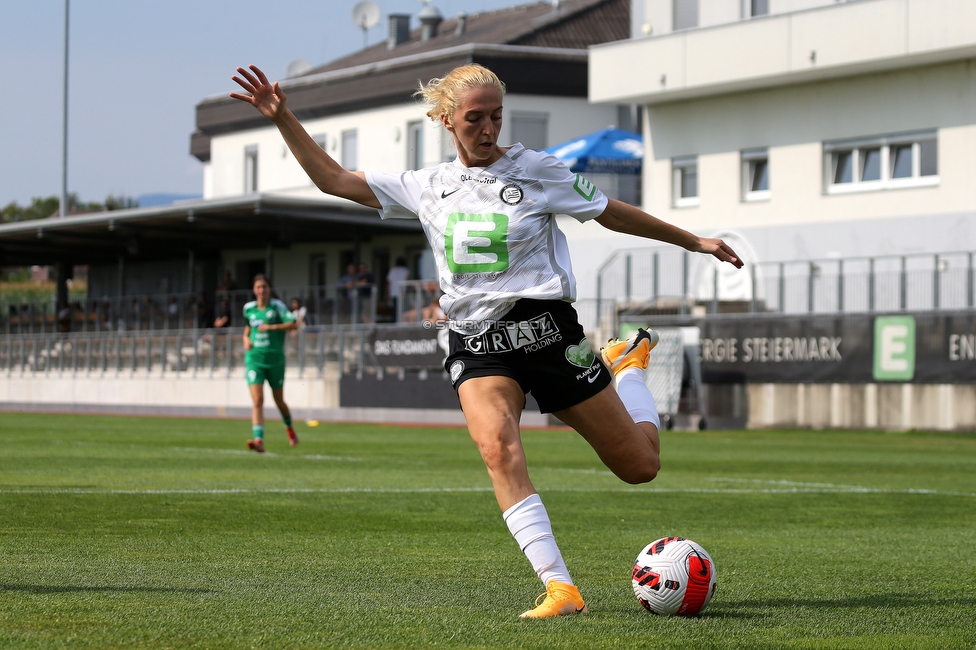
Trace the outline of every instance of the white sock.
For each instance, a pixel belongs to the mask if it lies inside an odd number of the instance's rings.
[[[653,396],[644,381],[644,370],[637,368],[627,368],[616,375],[616,388],[619,396],[625,407],[635,422],[651,422],[660,430],[660,419]]]
[[[539,577],[546,585],[552,580],[572,585],[573,583],[555,541],[547,512],[538,494],[533,494],[506,510],[503,514],[507,526]]]

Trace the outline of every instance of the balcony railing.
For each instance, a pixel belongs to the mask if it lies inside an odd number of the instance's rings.
[[[0,334],[30,334],[82,332],[116,332],[243,327],[243,305],[254,298],[250,290],[216,291],[212,298],[200,293],[147,294],[134,296],[95,298],[77,301],[59,310],[53,297],[31,301],[11,301],[0,294]],[[423,319],[424,311],[432,305],[439,294],[435,280],[420,280],[401,283],[394,290],[393,299],[385,299],[379,287],[372,285],[350,289],[334,286],[300,286],[275,288],[273,294],[292,309],[292,300],[298,300],[297,309],[304,308],[304,324],[333,326],[390,322],[415,322]]]
[[[769,312],[795,314],[949,310],[972,309],[976,306],[976,291],[973,252],[821,259],[747,264],[741,271],[700,255],[693,255],[671,246],[619,251],[603,265],[598,274],[598,302],[611,303],[617,310],[709,316],[733,312]]]
[[[228,377],[244,369],[243,328],[162,331],[158,330],[117,332],[83,332],[67,334],[41,333],[0,336],[0,374],[10,377],[19,376],[124,377],[128,376],[191,377]],[[347,325],[343,326],[309,326],[289,333],[284,347],[288,370],[297,370],[298,377],[323,377],[327,372],[332,375],[382,371],[444,371],[436,354],[422,365],[400,365],[390,370],[386,366],[395,364],[379,361],[373,349],[373,342],[389,325]]]

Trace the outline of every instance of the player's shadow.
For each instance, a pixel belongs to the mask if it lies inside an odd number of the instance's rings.
[[[897,594],[858,596],[824,599],[801,598],[751,599],[730,600],[719,598],[713,599],[702,613],[687,618],[692,619],[750,619],[768,616],[778,610],[794,610],[800,608],[808,608],[815,610],[902,608],[916,609],[921,606],[960,606],[971,607],[976,605],[976,596],[967,596],[943,597],[938,595],[926,597],[916,593],[901,593]],[[644,611],[638,606],[636,610],[632,607],[603,607],[598,611],[630,615]]]
[[[947,596],[941,595],[925,596],[916,592],[912,593],[880,594],[821,599],[801,598],[721,600],[713,601],[701,616],[720,618],[750,618],[767,615],[771,610],[803,608],[832,610],[841,609],[880,608],[909,608],[916,609],[920,606],[976,606],[976,596]]]
[[[217,590],[201,588],[144,587],[132,586],[84,585],[48,585],[0,583],[0,592],[23,592],[37,594],[52,594],[78,592],[131,593],[170,593],[193,594],[217,594]]]

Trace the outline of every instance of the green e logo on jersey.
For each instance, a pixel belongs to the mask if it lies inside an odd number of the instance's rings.
[[[507,241],[509,221],[508,216],[503,214],[474,214],[454,213],[449,216],[445,232],[445,249],[447,261],[450,271],[455,274],[497,272],[506,270],[509,265]]]
[[[589,181],[577,173],[574,185],[575,191],[588,201],[592,200],[596,191],[596,187]]]

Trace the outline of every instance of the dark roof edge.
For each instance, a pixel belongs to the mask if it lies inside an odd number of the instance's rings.
[[[589,52],[583,49],[552,48],[532,46],[474,43],[461,45],[351,67],[338,70],[324,72],[293,79],[279,80],[280,85],[286,90],[326,82],[334,81],[366,74],[382,72],[429,61],[461,55],[493,54],[557,60],[586,60]],[[203,100],[198,105],[228,99],[226,94],[214,95]]]
[[[245,207],[251,207],[255,210],[260,210],[264,207],[318,208],[344,212],[376,213],[376,210],[353,204],[338,204],[328,200],[281,196],[275,193],[261,193],[249,195],[212,199],[195,199],[177,202],[173,204],[148,208],[135,208],[73,215],[62,218],[56,217],[0,224],[0,235],[11,233],[52,230],[85,224],[136,222],[140,220],[172,215],[183,215],[188,216],[203,215],[209,212]]]

